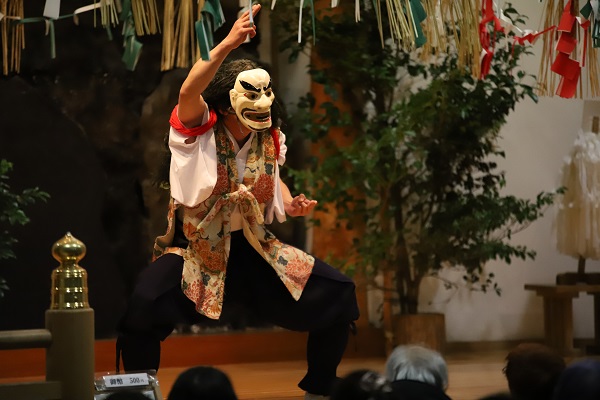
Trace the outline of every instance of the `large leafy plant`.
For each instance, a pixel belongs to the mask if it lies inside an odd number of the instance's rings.
[[[375,12],[368,9],[357,23],[352,12],[318,14],[315,21],[316,38],[312,39],[313,22],[305,18],[302,44],[297,43],[295,25],[286,19],[294,13],[275,13],[274,17],[281,36],[281,49],[288,52],[292,61],[310,45],[313,62],[309,69],[313,82],[322,84],[329,100],[318,102],[310,93],[301,100],[295,124],[301,131],[298,136],[312,140],[322,152],[308,161],[308,169],[296,173],[295,185],[304,185],[323,203],[334,204],[340,216],[340,227],[361,230],[351,250],[356,255],[345,268],[362,270],[369,277],[382,273],[391,279],[402,313],[417,313],[420,283],[425,276],[435,275],[444,268],[460,268],[467,284],[482,291],[494,290],[500,295],[500,287],[483,268],[487,261],[499,258],[509,264],[513,258],[535,258],[535,251],[511,242],[512,235],[536,220],[553,201],[555,194],[542,192],[533,201],[504,194],[505,173],[498,170],[496,161],[505,154],[498,146],[500,128],[519,100],[527,96],[537,100],[529,83],[534,78],[518,69],[519,58],[528,53],[526,47],[497,45],[490,74],[480,80],[459,63],[459,52],[454,48],[442,49],[435,59],[421,60],[417,53],[407,54],[389,39],[382,42]],[[343,129],[352,139],[349,145],[342,145],[328,134],[332,128]],[[524,18],[511,6],[503,11],[518,25]],[[499,41],[507,39],[502,33],[494,38]]]
[[[38,188],[31,188],[25,189],[19,193],[15,193],[8,184],[9,176],[9,172],[12,170],[13,164],[6,160],[0,158],[0,260],[15,258],[16,256],[13,250],[13,245],[18,241],[11,233],[10,228],[21,225],[26,225],[30,220],[25,213],[23,208],[38,201],[46,201],[49,195]],[[4,292],[9,289],[6,280],[0,276],[0,297],[4,297]]]

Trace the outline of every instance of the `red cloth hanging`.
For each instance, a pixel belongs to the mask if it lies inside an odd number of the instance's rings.
[[[480,79],[485,78],[489,73],[491,67],[491,63],[494,56],[495,48],[495,36],[497,32],[505,32],[500,20],[495,14],[493,6],[493,0],[482,0],[482,19],[479,26],[479,33],[480,41],[483,51],[481,62],[481,66]],[[490,33],[488,26],[489,22],[493,22],[493,38]]]
[[[579,81],[582,67],[585,66],[588,36],[590,21],[586,20],[579,20],[576,16],[571,14],[572,0],[569,0],[564,9],[557,30],[561,32],[556,47],[557,55],[550,69],[561,77],[556,94],[564,98],[573,98],[576,94],[578,81]],[[575,32],[579,26],[584,30],[583,49],[581,62],[571,58],[571,54],[577,49],[577,40]]]

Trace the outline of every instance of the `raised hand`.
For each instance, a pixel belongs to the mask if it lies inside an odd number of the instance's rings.
[[[246,41],[247,37],[253,38],[256,34],[256,25],[250,20],[249,11],[245,11],[235,22],[229,33],[222,43],[226,44],[232,48],[236,48]],[[261,4],[255,4],[252,8],[253,17],[257,15],[261,8]]]

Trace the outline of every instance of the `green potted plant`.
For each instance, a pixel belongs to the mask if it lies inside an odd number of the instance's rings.
[[[359,230],[345,265],[347,271],[359,271],[367,277],[384,276],[384,290],[392,291],[398,315],[418,314],[419,286],[424,277],[438,274],[444,268],[462,269],[464,282],[473,289],[501,293],[501,288],[483,268],[487,261],[499,258],[509,264],[513,258],[535,258],[535,251],[509,241],[513,234],[535,221],[554,200],[554,193],[539,193],[533,201],[504,194],[505,176],[494,161],[505,156],[498,144],[500,128],[519,100],[527,96],[536,100],[533,87],[527,83],[531,77],[518,68],[519,59],[528,52],[524,46],[497,46],[490,73],[485,79],[474,78],[468,69],[460,66],[458,52],[453,48],[444,49],[433,59],[425,61],[402,50],[398,44],[380,37],[389,37],[384,26],[379,28],[375,12],[363,12],[361,22],[355,22],[353,12],[318,14],[315,19],[316,37],[312,45],[312,20],[305,18],[302,43],[298,44],[292,26],[280,10],[274,16],[281,31],[290,35],[281,42],[281,49],[289,52],[291,61],[310,44],[312,55],[310,73],[313,81],[322,85],[330,100],[317,100],[310,93],[301,100],[295,122],[300,131],[297,137],[309,138],[321,152],[308,161],[308,168],[295,173],[295,186],[304,186],[322,203],[335,205],[338,215],[338,227]],[[329,134],[332,128],[341,129],[352,139],[343,145]],[[503,11],[516,23],[523,23],[523,16],[510,6]],[[392,330],[390,305],[383,325],[386,330]],[[446,287],[459,284],[444,280]],[[497,34],[496,40],[505,40],[504,34]],[[392,332],[386,332],[387,339],[393,337]],[[340,102],[346,105],[343,112],[339,106]]]
[[[17,241],[8,229],[14,226],[27,224],[29,220],[24,211],[23,208],[40,200],[45,202],[50,195],[36,188],[25,189],[19,193],[15,193],[8,184],[9,174],[13,167],[12,163],[4,159],[0,159],[0,260],[17,257],[12,248]],[[5,291],[9,289],[6,280],[0,276],[0,297],[4,296]]]

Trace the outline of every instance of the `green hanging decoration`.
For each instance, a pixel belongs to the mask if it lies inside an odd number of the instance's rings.
[[[412,25],[414,32],[414,36],[415,44],[416,48],[420,48],[427,43],[427,39],[424,33],[421,23],[427,19],[427,13],[420,0],[410,0],[410,8],[409,8],[411,15]]]
[[[143,45],[137,38],[134,20],[131,10],[125,20],[123,28],[124,52],[122,58],[122,60],[129,71],[134,71],[138,63],[141,51]]]
[[[593,8],[592,2],[588,0],[580,11],[581,15],[590,21],[592,25],[591,25],[590,29],[592,45],[593,48],[600,48],[600,2],[595,2],[596,9]]]
[[[195,22],[195,30],[201,58],[206,61],[210,60],[210,51],[214,46],[214,38],[213,33],[224,24],[225,20],[221,6],[218,0],[206,0],[202,9],[200,19]]]

